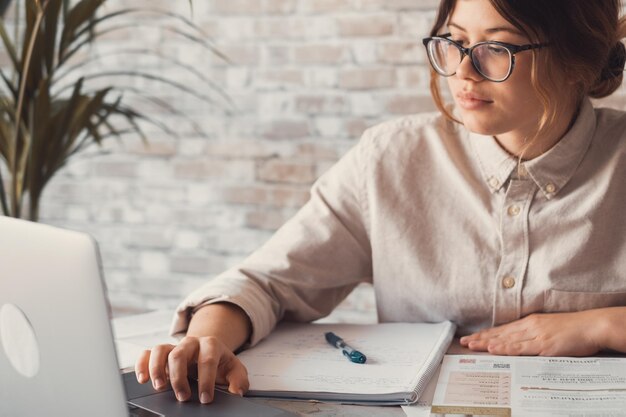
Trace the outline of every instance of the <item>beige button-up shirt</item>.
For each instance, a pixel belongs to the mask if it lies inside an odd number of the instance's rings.
[[[594,109],[586,99],[572,128],[553,149],[517,168],[519,161],[501,148],[493,137],[470,133],[464,127],[450,123],[437,113],[408,116],[367,129],[359,143],[313,185],[309,202],[264,245],[236,267],[224,272],[188,296],[180,305],[171,332],[185,332],[193,310],[207,303],[227,301],[238,305],[249,315],[253,328],[250,344],[258,343],[281,319],[311,321],[327,315],[359,283],[368,282],[374,285],[379,322],[434,322],[449,320],[457,323],[460,336],[485,327],[509,322],[535,312],[564,312],[626,304],[626,113],[609,109]]]

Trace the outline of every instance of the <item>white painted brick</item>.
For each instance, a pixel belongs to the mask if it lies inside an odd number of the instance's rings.
[[[112,302],[126,307],[157,308],[174,307],[184,294],[235,263],[264,242],[279,225],[309,199],[309,182],[323,173],[356,142],[365,128],[403,112],[428,110],[429,69],[420,40],[430,28],[438,0],[195,0],[193,18],[187,1],[137,0],[139,6],[161,7],[192,19],[233,62],[229,64],[164,27],[188,28],[151,15],[133,31],[119,32],[100,42],[76,60],[120,49],[146,47],[187,64],[201,76],[149,55],[114,54],[87,67],[90,72],[102,70],[139,70],[162,75],[214,100],[213,106],[166,85],[135,77],[111,77],[89,81],[90,89],[114,84],[138,88],[168,104],[170,110],[125,92],[124,98],[175,133],[171,135],[146,122],[140,122],[150,141],[151,149],[145,148],[137,137],[123,136],[121,143],[108,139],[102,148],[91,146],[62,170],[47,186],[42,202],[42,219],[52,224],[92,232],[101,243]],[[370,288],[356,291],[339,307],[344,317],[358,310],[374,311]],[[105,4],[108,11],[128,5],[122,0],[108,0]],[[211,83],[229,93],[232,105],[220,97]],[[623,88],[611,104],[625,102]]]
[[[183,273],[195,275],[200,275],[204,276],[218,274],[227,268],[223,256],[204,251],[203,253],[189,254],[176,254],[171,256],[171,271],[177,273]]]
[[[147,182],[166,181],[172,178],[174,170],[171,160],[161,160],[147,159],[137,162],[136,172],[138,177]]]
[[[131,198],[131,201],[135,202],[139,208],[144,203],[156,202],[165,203],[173,203],[173,204],[185,202],[186,194],[184,188],[177,186],[163,186],[152,184],[147,184],[134,189],[134,193]]]
[[[146,206],[141,210],[144,215],[144,221],[146,224],[159,225],[171,225],[174,220],[173,208],[162,203],[151,203]]]
[[[391,42],[386,42],[379,45],[377,53],[380,62],[395,64],[421,64],[425,63],[427,59],[422,42],[413,41],[393,41]]]
[[[195,156],[203,153],[207,145],[207,139],[193,138],[186,138],[185,140],[181,141],[178,147],[180,156]]]
[[[203,246],[207,249],[218,250],[223,247],[230,247],[233,254],[247,254],[253,251],[262,245],[271,235],[269,232],[257,230],[216,230],[214,231],[209,231],[205,234]]]
[[[320,88],[327,89],[335,89],[338,85],[338,73],[336,68],[320,67],[314,67],[305,70],[305,80],[306,86],[312,89],[316,89]]]
[[[375,64],[377,61],[376,45],[369,40],[355,40],[351,45],[351,49],[354,63],[360,65],[364,65]]]
[[[321,116],[316,118],[315,123],[315,127],[318,134],[324,137],[337,137],[341,136],[344,132],[343,127],[343,121],[337,117]]]
[[[401,13],[399,17],[399,33],[404,36],[417,39],[419,42],[423,38],[428,36],[436,15],[434,10],[430,12],[413,12]]]
[[[306,40],[314,40],[334,38],[338,36],[338,30],[335,21],[327,16],[315,16],[317,17],[307,18],[306,20],[298,22],[298,25]]]
[[[185,186],[186,192],[186,201],[190,207],[203,207],[210,203],[219,201],[219,198],[214,191],[214,187],[206,184],[200,183],[201,184],[194,183],[190,183]]]
[[[165,249],[170,249],[172,246],[174,231],[170,228],[158,228],[150,226],[149,228],[136,229],[131,231],[128,242],[129,247],[134,248]]]
[[[175,209],[173,213],[174,218],[177,225],[182,228],[207,229],[237,229],[243,227],[245,213],[243,208],[224,204],[213,203],[202,207],[194,207],[190,205],[180,208]]]
[[[270,119],[270,120],[275,118],[277,114],[284,115],[289,114],[293,114],[294,107],[293,100],[293,94],[286,92],[274,92],[270,93],[260,93],[258,97],[258,102],[259,106],[258,113],[259,117]]]
[[[227,70],[227,87],[234,89],[243,89],[249,86],[251,81],[251,70],[248,68],[233,68]]]
[[[248,17],[239,17],[235,18],[232,17],[228,18],[223,18],[219,20],[216,30],[213,35],[221,39],[232,40],[248,40],[254,38],[255,34],[255,19]]]
[[[174,236],[174,246],[178,249],[189,249],[193,250],[195,249],[199,249],[202,241],[202,235],[194,231],[186,230],[181,230]]]
[[[350,96],[351,102],[352,114],[356,115],[367,116],[379,114],[381,112],[382,108],[381,104],[374,93],[368,92],[370,93],[352,93]]]
[[[161,276],[165,275],[169,271],[170,265],[170,260],[167,254],[161,252],[148,251],[139,253],[139,259],[140,269],[141,273],[151,276]]]
[[[215,182],[215,181],[224,182],[248,182],[253,180],[255,166],[254,161],[233,159],[228,161],[204,158],[200,159],[178,160],[173,162],[175,178],[192,181]],[[182,192],[179,187],[175,190],[168,191],[171,193],[176,192],[177,194]]]
[[[69,206],[67,209],[67,217],[69,221],[76,222],[86,222],[90,220],[90,215],[89,211],[87,207],[75,206]]]
[[[130,208],[124,208],[122,212],[122,222],[130,224],[141,224],[145,222],[145,216],[143,211],[138,209]]]

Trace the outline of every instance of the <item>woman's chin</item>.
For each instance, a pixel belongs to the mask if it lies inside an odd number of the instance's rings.
[[[470,131],[477,134],[489,136],[497,135],[499,133],[499,129],[495,126],[493,118],[490,118],[489,115],[484,115],[468,114],[462,111],[461,114],[461,120],[466,128]]]

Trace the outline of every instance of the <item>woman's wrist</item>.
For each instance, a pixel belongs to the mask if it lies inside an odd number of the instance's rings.
[[[592,310],[586,312],[592,315],[588,328],[590,337],[597,343],[600,350],[605,350],[609,349],[622,352],[626,352],[626,307],[612,307]]]
[[[187,333],[188,336],[209,336],[216,337],[229,347],[234,352],[249,340],[252,328],[250,320],[245,312],[238,306],[232,303],[221,302],[204,306],[197,311],[191,319]]]

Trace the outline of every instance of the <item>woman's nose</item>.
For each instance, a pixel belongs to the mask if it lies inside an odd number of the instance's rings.
[[[456,76],[461,79],[470,79],[477,82],[483,80],[484,78],[475,68],[469,56],[465,55],[462,59],[456,71]]]

